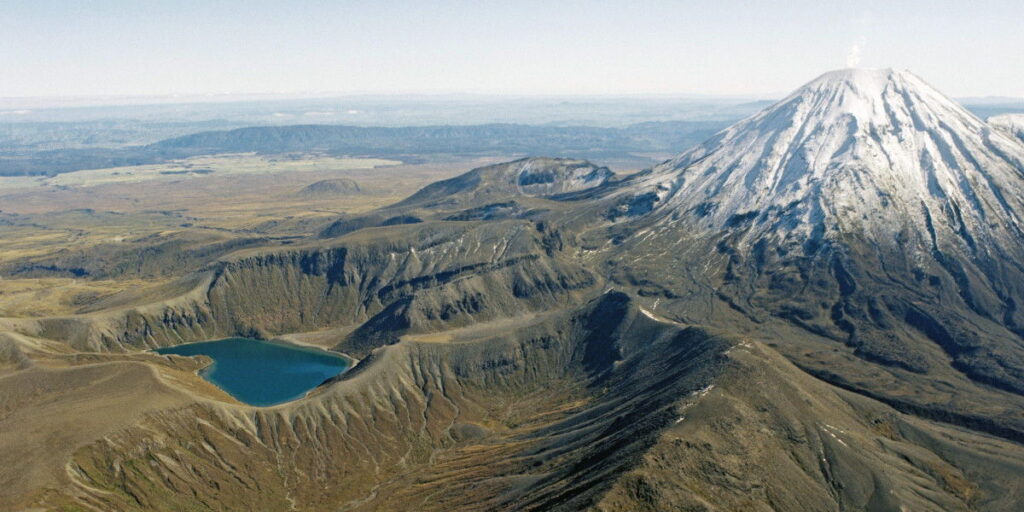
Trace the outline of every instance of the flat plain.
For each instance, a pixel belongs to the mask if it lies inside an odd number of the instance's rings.
[[[406,164],[393,160],[305,155],[264,155],[244,154],[197,157],[173,163],[81,171],[48,177],[0,177],[0,268],[6,270],[0,280],[0,317],[34,317],[64,315],[86,310],[90,304],[125,290],[145,290],[196,269],[205,259],[184,266],[133,268],[124,262],[133,254],[162,247],[208,248],[211,258],[238,243],[284,241],[312,234],[341,215],[356,214],[396,202],[431,182],[457,175],[474,167],[498,161],[503,157],[477,158],[453,157],[435,159],[430,163]],[[312,184],[341,178],[352,180],[361,187],[357,193],[312,194],[303,191]],[[89,270],[73,263],[77,258],[91,261]],[[96,255],[105,255],[109,258],[97,261]]]

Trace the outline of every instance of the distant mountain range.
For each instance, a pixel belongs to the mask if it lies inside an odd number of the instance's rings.
[[[510,124],[494,124],[459,126],[387,127],[364,127],[329,125],[250,127],[224,131],[208,131],[169,139],[148,145],[114,149],[92,148],[0,153],[0,176],[33,175],[50,175],[80,170],[160,163],[193,156],[232,153],[321,153],[333,155],[408,157],[438,154],[467,155],[519,154],[528,155],[558,155],[594,159],[611,158],[638,153],[666,153],[693,146],[728,125],[727,121],[670,121],[638,123],[624,128],[576,126],[541,126]]]

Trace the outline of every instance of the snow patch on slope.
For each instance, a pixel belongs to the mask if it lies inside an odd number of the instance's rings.
[[[988,123],[997,129],[1024,142],[1024,114],[1004,114],[991,117],[988,119]]]

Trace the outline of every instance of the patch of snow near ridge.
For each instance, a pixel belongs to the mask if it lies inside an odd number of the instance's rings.
[[[988,124],[1009,135],[1024,141],[1024,114],[1017,113],[1013,114],[1004,114],[995,116],[988,118]]]
[[[554,162],[544,158],[537,158],[524,161],[511,176],[517,180],[516,186],[521,194],[539,196],[584,190],[598,186],[604,183],[613,173],[605,168],[595,168],[583,161],[576,161]],[[530,178],[543,175],[545,179],[531,181]],[[523,183],[524,177],[528,182]]]

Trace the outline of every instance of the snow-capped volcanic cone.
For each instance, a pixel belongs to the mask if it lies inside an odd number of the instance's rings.
[[[824,74],[766,110],[727,129],[700,146],[661,165],[642,180],[660,200],[651,206],[699,210],[703,216],[702,227],[719,230],[739,221],[738,216],[762,225],[786,217],[794,228],[824,227],[828,231],[867,231],[877,236],[893,236],[905,229],[926,233],[930,216],[941,242],[975,245],[984,252],[991,237],[1020,236],[1024,211],[1021,185],[1024,151],[1020,144],[991,127],[907,71],[847,69]]]
[[[847,69],[824,74],[769,108],[726,129],[698,147],[645,172],[605,188],[601,208],[621,259],[612,262],[631,284],[676,279],[680,284],[662,287],[676,291],[685,286],[693,297],[676,299],[679,318],[705,322],[713,312],[702,303],[722,298],[734,309],[755,318],[782,318],[856,347],[860,356],[922,372],[942,362],[913,339],[926,338],[939,345],[958,369],[981,381],[1024,392],[1024,175],[1024,145],[987,124],[913,74],[904,71]]]

